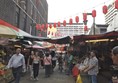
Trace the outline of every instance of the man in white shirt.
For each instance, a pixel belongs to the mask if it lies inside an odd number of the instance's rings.
[[[13,55],[10,59],[8,64],[7,67],[8,68],[12,68],[12,72],[15,80],[15,83],[19,83],[22,71],[23,68],[24,72],[26,70],[25,65],[25,61],[24,57],[21,53],[20,54],[21,50],[20,48],[17,48],[16,51],[15,55],[14,53]]]
[[[95,51],[91,51],[90,54],[90,59],[88,65],[89,67],[88,68],[84,70],[84,72],[88,72],[88,75],[92,76],[91,77],[92,83],[97,83],[97,79],[98,69],[98,58],[97,60]]]

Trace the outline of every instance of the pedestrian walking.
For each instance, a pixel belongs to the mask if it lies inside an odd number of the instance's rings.
[[[52,62],[50,53],[46,53],[44,59],[45,71],[45,75],[46,79],[48,77],[50,77],[51,71]]]
[[[16,53],[15,54],[13,54],[13,56],[10,59],[8,63],[7,68],[11,68],[12,69],[12,72],[15,80],[15,83],[19,83],[20,82],[20,77],[21,77],[22,71],[24,71],[25,72],[26,71],[26,66],[25,66],[25,59],[24,59],[24,56],[21,54],[21,49],[19,48],[16,49]],[[23,70],[22,70],[23,69]]]
[[[64,58],[64,69],[67,74],[68,67],[68,63],[69,57],[68,52],[66,52]]]
[[[61,73],[62,73],[63,69],[63,62],[62,53],[60,53],[60,55],[58,57],[58,64],[59,68],[58,68]]]
[[[52,59],[52,71],[54,71],[54,69],[56,66],[57,57],[56,56],[55,51],[51,51],[51,54],[50,52]]]
[[[69,52],[68,57],[69,55],[68,64],[68,68],[67,75],[68,75],[72,74],[73,62],[72,64],[73,59],[73,55]]]
[[[33,76],[33,58],[32,58],[34,55],[34,51],[31,51],[31,55],[29,57],[28,61],[28,65],[30,73],[30,77],[32,80]]]
[[[38,52],[34,52],[36,53],[32,56],[33,62],[33,72],[34,80],[38,80],[39,70],[40,56],[39,58]]]

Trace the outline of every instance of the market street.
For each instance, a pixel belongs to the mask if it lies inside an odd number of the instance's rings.
[[[55,72],[51,75],[52,76],[48,78],[44,78],[44,69],[40,69],[39,78],[39,80],[37,81],[31,80],[29,76],[29,75],[24,76],[21,81],[20,83],[56,83],[54,82],[59,83],[74,83],[74,80],[72,76],[68,76],[63,73],[60,73],[56,68]]]

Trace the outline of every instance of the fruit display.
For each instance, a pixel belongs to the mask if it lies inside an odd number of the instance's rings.
[[[0,50],[0,56],[5,56],[7,54],[2,50]]]
[[[5,69],[5,65],[0,62],[0,81],[2,81],[2,83],[8,83],[13,80],[12,70],[10,69]]]

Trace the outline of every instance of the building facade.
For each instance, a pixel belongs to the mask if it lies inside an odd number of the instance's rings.
[[[116,15],[117,15],[117,11],[118,12],[116,8],[115,10],[114,2],[112,2],[108,7],[108,11],[106,15],[105,16],[105,23],[109,25],[110,23],[111,25],[111,23]]]
[[[43,36],[46,36],[46,33],[44,32],[40,32],[40,34],[38,30],[36,30],[35,25],[36,24],[46,24],[48,20],[48,4],[46,0],[0,0],[0,19],[1,19],[9,23],[10,24],[14,25],[12,26],[16,26],[16,27],[21,29],[31,34],[31,35],[35,35],[38,36],[39,34]]]
[[[117,14],[114,18],[110,25],[109,26],[108,25],[107,32],[114,31],[118,31],[118,11]]]
[[[48,27],[47,36],[50,37],[55,37],[53,38],[62,37],[69,36],[80,35],[85,34],[84,28],[84,24],[82,23],[78,23],[80,24],[76,23],[71,25],[67,23],[66,26],[63,26],[62,23],[60,27],[55,27],[57,28],[52,27],[51,29],[49,28]]]

